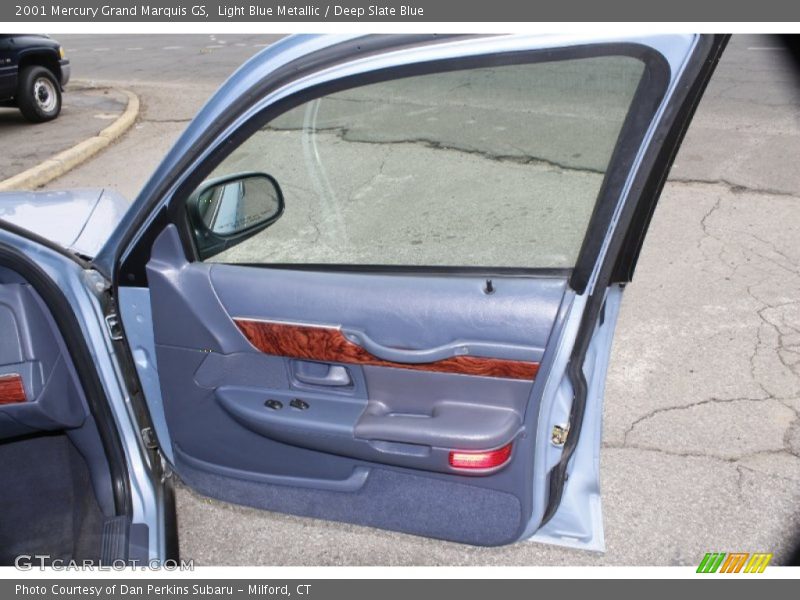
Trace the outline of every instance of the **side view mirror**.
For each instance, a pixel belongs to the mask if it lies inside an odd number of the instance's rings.
[[[210,257],[261,231],[279,219],[284,210],[284,201],[282,192],[276,180],[267,174],[255,172],[247,172],[204,181],[190,197],[187,203],[189,218],[193,228],[197,248],[201,259]]]

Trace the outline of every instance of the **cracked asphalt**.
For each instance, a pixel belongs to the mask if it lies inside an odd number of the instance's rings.
[[[733,39],[698,110],[654,216],[633,283],[626,290],[612,356],[605,401],[604,444],[601,464],[607,552],[599,554],[525,543],[501,548],[476,548],[366,528],[256,511],[202,498],[182,486],[177,492],[182,553],[201,564],[468,565],[634,565],[695,565],[707,551],[770,551],[782,562],[800,530],[800,172],[800,98],[795,77],[774,39],[739,35]],[[93,53],[89,36],[62,36],[77,74],[99,81],[119,80],[142,96],[143,113],[135,128],[102,154],[49,186],[53,188],[108,185],[132,197],[205,98],[261,39],[228,37],[223,45],[205,36],[168,37],[148,36],[103,36],[106,53]],[[181,43],[185,48],[176,67],[158,50]],[[148,57],[114,70],[106,64],[138,53]]]

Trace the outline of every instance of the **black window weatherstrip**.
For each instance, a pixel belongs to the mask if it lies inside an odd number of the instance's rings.
[[[684,103],[678,110],[675,120],[676,124],[662,144],[661,152],[654,162],[654,168],[645,182],[633,187],[631,194],[636,194],[639,200],[633,215],[611,276],[611,283],[630,283],[644,241],[644,237],[655,210],[656,204],[665,184],[676,155],[711,76],[729,40],[730,35],[716,35],[713,40],[711,47],[694,84],[687,93]]]
[[[412,76],[476,68],[611,56],[626,56],[641,60],[646,66],[612,156],[626,156],[634,146],[638,149],[639,143],[664,93],[670,76],[669,65],[657,51],[645,45],[634,43],[605,43],[546,49],[530,50],[451,58],[391,67],[341,78],[305,89],[262,110],[241,127],[223,144],[218,145],[180,185],[171,199],[167,217],[146,232],[119,267],[118,285],[146,286],[145,264],[149,258],[149,247],[167,221],[174,223],[180,232],[185,252],[191,260],[198,260],[184,208],[184,200],[226,156],[260,128],[284,112],[321,96],[373,83]],[[625,178],[620,174],[627,168],[611,163],[613,167],[605,176],[576,266],[570,278],[570,286],[582,293],[586,285],[605,233],[597,231],[605,217],[609,219]],[[224,123],[218,124],[203,137],[210,143],[256,100],[294,79],[270,76],[243,96],[248,102],[240,102],[226,116]],[[348,41],[349,51],[334,52],[335,47],[322,52],[332,52],[338,57],[328,65],[325,61],[311,61],[313,68],[295,71],[295,79],[317,70],[352,59],[358,53]],[[166,193],[183,174],[179,166],[155,193]],[[442,39],[425,38],[415,44],[406,42],[404,46],[428,44]],[[189,156],[180,163],[184,169],[192,162],[193,156]],[[390,44],[385,49],[397,47]],[[386,36],[375,36],[380,40]]]
[[[657,54],[658,60],[645,61],[646,67],[638,86],[612,152],[604,178],[595,203],[570,281],[570,287],[578,294],[583,294],[586,289],[611,223],[612,217],[646,133],[666,93],[671,77],[670,67],[661,55]]]
[[[500,267],[405,265],[302,263],[234,263],[216,262],[210,264],[220,264],[252,268],[323,272],[357,273],[366,274],[431,276],[446,277],[487,277],[510,278],[553,278],[568,279],[573,271],[569,268],[534,268]]]

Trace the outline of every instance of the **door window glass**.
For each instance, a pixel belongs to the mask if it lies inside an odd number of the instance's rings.
[[[320,97],[286,112],[255,133],[228,156],[209,177],[258,172],[272,176],[282,190],[286,208],[279,220],[263,231],[214,256],[211,260],[232,263],[259,263],[566,268],[573,267],[614,148],[645,65],[640,60],[625,56],[609,56],[428,74],[372,84]]]

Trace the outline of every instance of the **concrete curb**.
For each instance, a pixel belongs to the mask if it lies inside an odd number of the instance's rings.
[[[140,104],[138,96],[132,92],[122,89],[117,89],[128,97],[128,102],[124,111],[114,122],[95,136],[89,138],[64,151],[57,154],[37,165],[0,182],[0,191],[25,190],[35,189],[63,175],[75,167],[89,159],[122,135],[133,125],[139,113]]]

